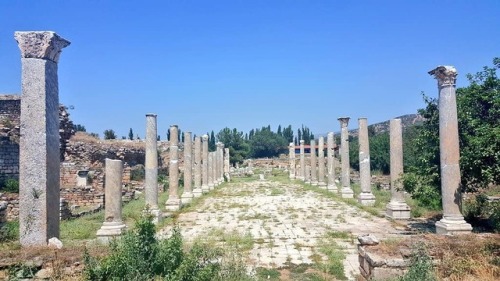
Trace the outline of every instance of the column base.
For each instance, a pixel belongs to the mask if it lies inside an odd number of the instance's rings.
[[[230,182],[230,178],[231,178],[229,173],[225,173],[224,175],[225,179],[225,181]]]
[[[126,225],[122,222],[104,222],[100,229],[98,230],[96,235],[97,237],[97,241],[101,243],[106,244],[110,242],[111,240],[120,236],[124,233],[126,229]]]
[[[212,183],[213,184],[208,184],[208,190],[211,191],[214,189],[214,184]]]
[[[209,192],[210,190],[208,185],[203,186],[203,184],[201,188],[202,190],[203,195],[204,194]]]
[[[311,185],[314,186],[318,186],[318,181],[311,181]]]
[[[173,212],[180,210],[181,206],[181,200],[178,198],[170,198],[166,201],[166,205],[165,207],[166,211]]]
[[[304,177],[298,176],[295,177],[296,180],[300,180],[304,181]]]
[[[366,206],[374,206],[376,199],[374,195],[370,192],[363,192],[358,195],[358,202]]]
[[[463,217],[452,218],[448,218],[444,217],[439,221],[435,223],[436,229],[436,233],[438,234],[449,235],[466,234],[471,232],[472,230],[472,226],[463,219]]]
[[[191,192],[183,192],[182,196],[181,197],[181,204],[184,205],[189,204],[192,200],[194,196],[195,195]]]
[[[309,184],[310,186],[311,182],[312,181],[308,180],[303,181],[306,183],[304,184]]]
[[[327,190],[335,193],[338,193],[338,188],[334,183],[333,185],[329,184],[328,186],[327,184]]]
[[[320,182],[322,181],[318,182],[318,186],[322,189],[327,189],[327,186],[325,182]]]
[[[293,180],[297,177],[296,176],[291,174],[290,176],[289,174],[289,179]]]
[[[194,198],[201,197],[203,193],[202,189],[200,188],[195,188],[193,191],[193,196]]]
[[[404,202],[391,202],[387,204],[386,209],[386,216],[393,219],[398,220],[403,220],[410,219],[411,217],[411,208]]]
[[[341,190],[341,197],[344,198],[354,198],[354,191],[349,187],[343,187]]]

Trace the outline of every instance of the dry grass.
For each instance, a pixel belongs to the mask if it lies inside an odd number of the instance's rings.
[[[89,134],[85,132],[76,132],[70,139],[71,142],[82,142],[86,143],[107,145],[111,147],[115,147],[119,148],[122,147],[126,148],[145,149],[145,142],[141,140],[131,140],[125,139],[127,140],[120,139],[104,140],[94,137]]]

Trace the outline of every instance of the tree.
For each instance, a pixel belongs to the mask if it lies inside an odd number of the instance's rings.
[[[277,131],[277,135],[282,136],[283,136],[282,131],[281,125],[279,125]]]
[[[242,163],[244,159],[248,158],[250,151],[250,147],[247,141],[244,140],[243,136],[243,132],[238,131],[236,128],[232,129],[232,130],[226,127],[220,131],[217,135],[217,139],[225,145],[225,148],[229,148],[230,158],[230,164],[238,163]]]
[[[283,129],[283,131],[282,135],[285,139],[286,141],[290,143],[294,141],[294,137],[292,127],[290,124],[289,126]]]
[[[214,131],[212,130],[209,136],[210,136],[209,138],[208,145],[209,151],[215,151],[216,149],[216,140]]]
[[[111,139],[115,139],[117,138],[115,133],[114,130],[110,129],[108,129],[104,131],[104,139],[107,140]]]
[[[80,124],[74,124],[73,127],[74,131],[79,132],[77,131],[86,132],[86,130],[85,126],[84,126]]]
[[[277,134],[271,131],[269,125],[268,127],[264,127],[260,130],[256,129],[254,137],[250,140],[250,145],[252,153],[252,157],[258,158],[259,157],[272,157],[277,156],[281,153],[285,152],[287,148],[287,144],[285,139]]]
[[[135,139],[134,138],[134,134],[132,128],[129,129],[128,138],[131,140]]]

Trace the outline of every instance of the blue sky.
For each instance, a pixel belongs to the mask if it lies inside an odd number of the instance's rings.
[[[356,128],[358,117],[367,117],[370,124],[411,113],[424,106],[420,92],[436,97],[437,93],[436,81],[426,73],[438,65],[453,65],[459,70],[458,87],[467,85],[466,74],[480,71],[484,65],[491,65],[492,58],[500,55],[500,1],[431,0],[413,1],[236,1],[0,1],[0,93],[20,93],[20,53],[13,36],[14,31],[33,30],[53,30],[72,43],[63,51],[59,64],[60,103],[75,106],[70,112],[73,121],[102,136],[105,129],[114,129],[118,136],[126,136],[130,127],[141,137],[145,136],[145,113],[157,113],[159,133],[164,140],[169,124],[178,124],[180,129],[198,134],[213,130],[217,132],[227,126],[245,131],[270,124],[273,129],[291,124],[295,131],[302,123],[316,133],[339,130],[338,116],[351,116],[350,128]]]

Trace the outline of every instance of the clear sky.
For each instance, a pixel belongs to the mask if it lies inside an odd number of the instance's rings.
[[[224,127],[237,128],[246,132],[252,128],[270,125],[274,129],[291,124],[295,132],[302,123],[316,133],[339,130],[338,116],[351,116],[350,128],[356,128],[358,117],[367,117],[370,124],[411,113],[424,106],[421,91],[433,97],[437,96],[437,83],[427,72],[439,65],[453,65],[459,70],[458,86],[468,85],[464,74],[480,71],[484,65],[491,65],[493,57],[500,56],[500,1],[430,0],[408,1],[300,1],[296,0],[158,1],[37,1],[0,1],[0,93],[20,93],[20,53],[13,36],[14,31],[39,30],[52,30],[72,43],[63,50],[59,64],[59,90],[61,103],[74,106],[70,113],[73,121],[102,136],[105,129],[114,129],[119,137],[127,135],[130,127],[143,139],[145,132],[145,113],[158,113],[158,130],[163,140],[170,124],[178,124],[180,129],[198,134],[213,130],[217,132]]]

